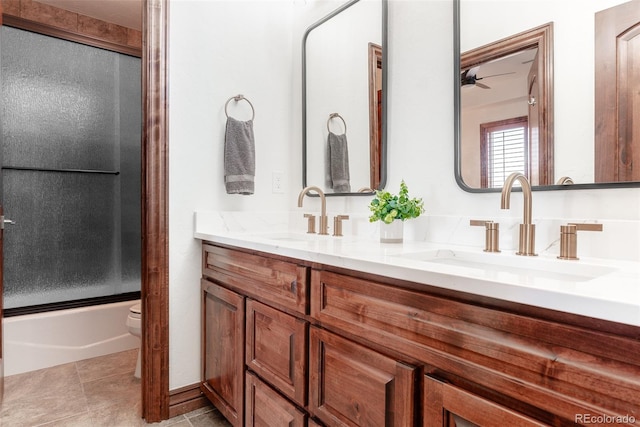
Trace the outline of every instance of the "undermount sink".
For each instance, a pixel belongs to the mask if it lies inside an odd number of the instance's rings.
[[[548,279],[569,282],[585,282],[602,276],[614,272],[615,268],[603,265],[592,264],[579,261],[566,261],[541,257],[525,256],[517,256],[513,254],[497,253],[471,252],[446,249],[439,249],[422,252],[402,254],[395,257],[428,263],[454,266],[460,269],[474,270],[482,275],[492,275],[503,274],[515,276],[520,280],[526,280],[532,278]]]
[[[259,237],[268,240],[286,242],[304,242],[313,241],[327,237],[316,234],[310,233],[280,232],[274,232],[272,233],[263,233],[255,234],[255,237]]]

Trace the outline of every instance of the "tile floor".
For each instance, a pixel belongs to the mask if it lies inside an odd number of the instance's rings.
[[[31,427],[35,426],[58,427],[133,427],[151,425],[155,426],[190,427],[210,426],[215,427],[226,427],[230,425],[214,407],[203,408],[156,424],[147,424],[141,417],[140,381],[133,377],[138,350],[131,350],[114,354],[57,366],[32,372],[5,377],[4,384],[4,397],[0,410],[0,427]]]

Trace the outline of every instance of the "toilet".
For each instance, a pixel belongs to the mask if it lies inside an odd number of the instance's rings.
[[[129,333],[137,337],[141,337],[141,302],[130,307],[129,312],[126,323]],[[139,349],[136,367],[134,375],[137,379],[141,377],[141,350]]]

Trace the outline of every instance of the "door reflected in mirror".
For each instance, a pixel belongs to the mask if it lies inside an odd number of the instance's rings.
[[[461,132],[460,139],[460,158],[462,179],[467,186],[474,188],[501,188],[507,176],[514,172],[523,173],[533,185],[553,185],[553,157],[549,155],[553,150],[553,130],[552,126],[553,98],[551,83],[552,57],[552,24],[547,24],[461,54],[460,78]]]
[[[303,172],[303,186],[316,185],[322,188],[326,195],[345,195],[368,194],[384,186],[386,173],[385,156],[385,120],[386,114],[384,92],[386,76],[386,0],[355,0],[345,4],[308,28],[303,39],[303,151],[304,155]]]
[[[382,96],[383,92],[382,88],[383,62],[382,47],[374,43],[369,43],[369,96],[370,150],[370,189],[381,189],[381,183],[383,178],[381,165],[382,163],[382,144],[383,100]]]
[[[595,94],[597,101],[595,118],[596,122],[595,145],[595,182],[609,182],[640,181],[640,89],[640,1],[637,0],[597,12],[595,16],[595,75],[596,81]]]
[[[640,173],[633,170],[640,162],[638,119],[638,94],[629,88],[638,86],[640,79],[635,60],[640,38],[640,1],[617,0],[545,2],[534,0],[454,0],[455,28],[455,76],[460,82],[454,90],[456,109],[456,159],[455,168],[456,180],[464,190],[472,192],[497,191],[500,177],[492,177],[487,159],[493,156],[486,153],[481,156],[481,127],[500,130],[501,121],[527,117],[526,144],[529,164],[522,167],[536,189],[546,190],[640,186]],[[467,122],[468,118],[481,111],[488,115],[492,107],[482,108],[472,96],[485,98],[501,84],[515,77],[516,72],[497,65],[509,62],[516,51],[496,53],[491,47],[501,51],[501,42],[510,42],[528,30],[539,28],[551,22],[549,42],[548,80],[541,74],[524,84],[518,84],[518,92],[512,92],[512,99],[521,99],[509,118],[474,118],[475,122]],[[598,16],[613,16],[616,23],[603,23]],[[464,142],[471,133],[477,135],[471,148]],[[544,95],[542,84],[546,85],[548,108],[542,105]],[[469,58],[480,51],[484,46],[483,58]],[[537,51],[538,62],[544,59],[543,51]],[[486,144],[493,134],[484,134]],[[476,112],[464,109],[473,104]],[[545,67],[538,64],[538,72],[544,71]],[[525,102],[528,112],[521,111]],[[607,77],[602,71],[614,73]],[[530,49],[523,47],[518,53]]]

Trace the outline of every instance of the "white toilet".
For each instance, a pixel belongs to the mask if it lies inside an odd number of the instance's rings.
[[[141,304],[139,303],[130,307],[129,312],[126,323],[129,332],[134,336],[141,337]],[[141,350],[139,349],[136,367],[134,375],[137,379],[141,377]]]

